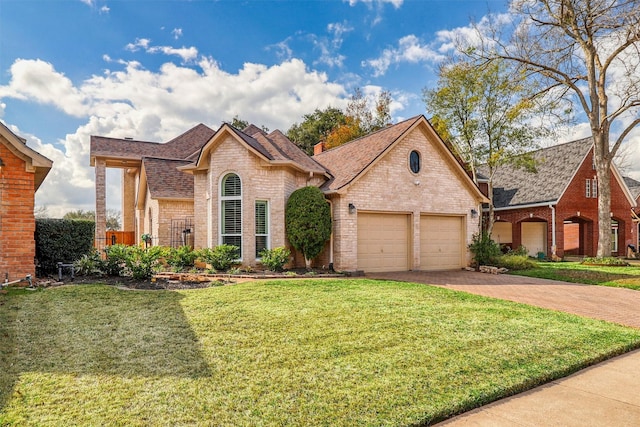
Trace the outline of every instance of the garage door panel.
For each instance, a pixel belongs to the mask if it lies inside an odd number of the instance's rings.
[[[421,269],[428,270],[456,269],[461,268],[464,264],[464,249],[463,224],[462,217],[452,216],[448,216],[426,215],[421,218],[421,246]]]
[[[408,235],[408,215],[404,214],[358,213],[358,269],[371,272],[392,271],[402,271],[408,269]]]
[[[527,250],[529,255],[535,257],[538,252],[546,252],[547,222],[521,222],[521,243]]]

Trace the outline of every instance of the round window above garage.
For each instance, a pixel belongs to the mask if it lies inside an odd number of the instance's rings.
[[[421,157],[419,152],[415,150],[412,150],[409,156],[409,162],[410,170],[415,174],[419,173],[421,168]]]

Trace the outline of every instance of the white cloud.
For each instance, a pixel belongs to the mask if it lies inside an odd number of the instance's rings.
[[[109,7],[105,5],[100,8],[100,13],[108,13],[110,12],[110,8]]]
[[[85,118],[84,124],[55,141],[43,141],[16,128],[16,133],[28,139],[30,146],[54,161],[54,167],[37,194],[37,205],[46,205],[50,216],[60,216],[72,209],[94,209],[94,169],[89,166],[89,144],[91,134],[123,138],[130,136],[140,140],[166,141],[182,133],[201,121],[216,130],[221,123],[237,115],[244,120],[273,129],[285,131],[294,123],[300,121],[303,114],[331,106],[344,108],[346,92],[343,86],[329,81],[326,74],[308,69],[302,60],[292,59],[273,66],[247,63],[234,74],[223,70],[213,58],[200,58],[196,68],[166,63],[157,71],[146,70],[140,63],[133,61],[127,63],[104,57],[121,69],[106,71],[75,84],[50,64],[40,60],[17,60],[10,69],[11,79],[8,85],[0,87],[0,115],[11,107],[10,99],[52,106],[71,116]],[[117,180],[113,181],[108,175],[108,205],[118,209],[120,191]]]
[[[436,32],[436,44],[439,44],[438,52],[443,53],[452,53],[459,49],[463,49],[469,47],[476,47],[480,46],[482,42],[486,43],[492,39],[489,35],[491,26],[495,25],[499,27],[513,22],[513,15],[505,12],[500,14],[492,14],[482,17],[479,22],[462,27],[458,27],[450,30],[441,30]]]
[[[176,40],[181,37],[183,36],[183,30],[180,28],[174,28],[171,33],[173,35]]]
[[[142,38],[138,38],[134,43],[130,43],[125,46],[125,49],[135,53],[137,51],[142,48],[145,52],[153,54],[158,53],[162,53],[166,55],[174,55],[178,56],[186,63],[193,61],[198,58],[198,50],[194,47],[188,47],[176,48],[169,46],[150,46],[150,39]]]
[[[406,62],[410,63],[433,62],[437,62],[443,60],[444,56],[434,50],[429,46],[421,43],[419,39],[414,35],[409,35],[399,39],[397,47],[385,49],[378,58],[363,61],[362,65],[372,67],[374,71],[374,76],[377,77],[384,75],[390,66],[396,64]]]
[[[331,23],[327,25],[327,31],[332,38],[311,35],[310,38],[313,43],[315,48],[320,51],[320,56],[314,63],[314,65],[320,64],[324,64],[330,67],[342,67],[346,57],[339,53],[344,40],[344,35],[354,30],[355,29],[345,22],[341,23]]]
[[[363,3],[371,7],[371,6],[375,5],[380,6],[385,4],[389,4],[393,5],[393,7],[397,9],[401,7],[405,0],[344,0],[348,2],[351,7],[359,3]]]

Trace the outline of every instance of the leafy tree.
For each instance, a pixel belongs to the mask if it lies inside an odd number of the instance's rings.
[[[311,260],[318,256],[323,250],[325,242],[331,237],[331,217],[330,208],[321,190],[312,186],[307,186],[294,191],[288,199],[285,210],[285,224],[287,236],[292,246],[303,254],[307,269],[311,268]]]
[[[328,135],[337,127],[345,123],[346,118],[343,112],[337,108],[329,107],[324,110],[316,109],[313,113],[304,115],[303,120],[300,124],[294,124],[287,132],[287,137],[308,154],[312,156],[314,145],[322,141],[326,140]]]
[[[77,210],[68,212],[63,216],[63,219],[78,220],[84,220],[95,221],[95,211],[89,210],[85,212],[82,208]],[[106,224],[107,230],[119,230],[121,226],[121,222],[120,221],[121,215],[120,211],[113,209],[107,209],[107,222]]]
[[[233,119],[228,123],[236,129],[243,130],[249,126],[249,122],[245,120],[240,119],[238,115],[237,115],[233,117]]]
[[[434,112],[438,128],[445,130],[445,134],[456,147],[456,151],[469,166],[473,179],[477,183],[477,167],[484,164],[488,173],[489,220],[487,226],[487,232],[490,236],[493,224],[493,181],[495,174],[502,165],[509,163],[535,171],[532,159],[527,153],[537,147],[537,138],[548,133],[547,128],[532,126],[531,121],[541,110],[537,104],[531,101],[533,93],[521,75],[508,68],[504,62],[496,61],[480,66],[465,62],[448,64],[440,69],[438,88],[423,91],[424,99],[428,109]]]
[[[594,154],[598,187],[598,212],[599,229],[597,257],[605,257],[611,255],[611,201],[610,172],[611,164],[622,144],[640,121],[640,30],[640,0],[516,0],[511,3],[511,11],[515,19],[513,28],[492,26],[490,35],[484,35],[478,26],[478,32],[484,42],[480,47],[469,51],[473,55],[485,60],[500,58],[518,65],[530,79],[541,87],[541,93],[553,99],[562,99],[578,105],[588,120],[594,143]]]
[[[371,105],[372,99],[365,96],[360,88],[356,88],[350,100],[346,110],[346,119],[344,123],[334,129],[327,137],[327,148],[333,148],[360,137],[383,128],[391,123],[390,109],[391,95],[389,91],[383,91],[379,93],[377,99],[373,100],[373,108]]]

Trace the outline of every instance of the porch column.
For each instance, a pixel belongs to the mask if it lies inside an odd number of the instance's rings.
[[[123,169],[122,176],[122,204],[121,208],[122,218],[122,231],[135,231],[135,177],[137,173],[137,169]]]
[[[96,158],[95,163],[95,184],[96,206],[95,218],[96,222],[95,231],[95,246],[98,251],[102,251],[105,246],[106,232],[106,163],[105,159]]]

